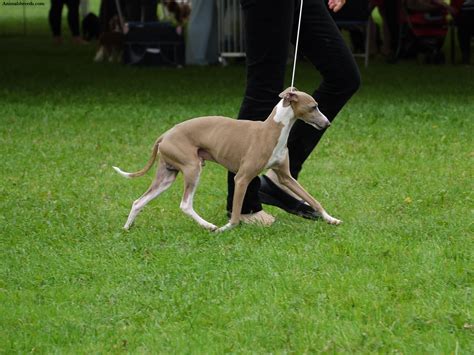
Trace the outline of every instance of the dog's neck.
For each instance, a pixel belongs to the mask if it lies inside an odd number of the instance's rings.
[[[285,106],[284,104],[284,100],[282,99],[276,106],[275,114],[272,118],[275,122],[283,124],[285,127],[289,125],[291,126],[295,123],[296,119],[293,109],[291,105]]]
[[[294,114],[293,109],[291,105],[285,106],[282,99],[275,107],[269,117],[265,120],[265,124],[275,129],[275,126],[281,129],[281,133],[285,135],[288,139],[288,135],[293,125],[297,120]]]
[[[285,106],[283,105],[283,98],[274,108],[272,112],[264,122],[273,125],[277,124],[279,126],[287,127],[287,126],[291,127],[296,121],[296,117],[295,117],[293,109],[291,105]]]
[[[294,112],[291,105],[285,106],[283,104],[283,100],[281,100],[274,109],[271,114],[264,123],[275,129],[279,130],[278,137],[275,137],[276,139],[275,145],[271,156],[266,166],[267,168],[272,166],[274,164],[282,161],[286,154],[288,137],[290,133],[291,129],[293,125],[296,121],[296,117],[294,116]]]

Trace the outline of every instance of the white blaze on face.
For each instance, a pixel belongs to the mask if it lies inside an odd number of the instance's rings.
[[[287,142],[289,134],[293,125],[296,120],[292,107],[290,105],[286,107],[283,106],[283,99],[278,104],[276,108],[276,113],[273,118],[275,122],[283,124],[284,126],[281,131],[278,141],[267,164],[266,163],[266,168],[269,168],[276,164],[280,162],[285,158],[287,151]]]

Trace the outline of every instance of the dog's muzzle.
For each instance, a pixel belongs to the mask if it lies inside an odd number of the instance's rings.
[[[330,121],[326,119],[326,123],[325,121],[322,125],[320,122],[310,121],[306,121],[306,123],[312,126],[318,130],[322,130],[327,128],[331,125]]]
[[[313,119],[305,122],[307,123],[319,130],[322,130],[328,128],[331,124],[330,122],[324,114],[320,112],[318,108],[316,108],[316,117]]]

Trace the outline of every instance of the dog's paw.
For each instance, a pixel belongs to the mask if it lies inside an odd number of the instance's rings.
[[[336,225],[338,225],[342,223],[342,221],[331,216],[324,211],[323,210],[322,216],[323,220],[329,224]]]
[[[205,230],[206,229],[212,232],[214,232],[219,228],[215,225],[210,223],[209,224],[205,226]]]
[[[329,217],[331,218],[327,220],[327,223],[334,225],[338,225],[342,223],[342,221],[338,219],[331,217]]]
[[[220,233],[231,229],[235,227],[237,225],[233,225],[233,224],[230,223],[230,222],[225,225],[213,231],[216,233]]]

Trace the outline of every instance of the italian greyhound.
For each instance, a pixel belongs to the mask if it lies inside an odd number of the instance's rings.
[[[241,208],[248,184],[265,169],[272,169],[276,174],[281,184],[304,200],[328,223],[336,225],[342,222],[330,216],[324,209],[290,174],[287,144],[288,136],[294,123],[299,119],[319,130],[330,126],[329,120],[319,111],[317,102],[309,95],[291,87],[279,94],[281,99],[265,121],[237,120],[219,116],[198,117],[178,124],[159,137],[154,144],[151,157],[143,169],[133,173],[127,173],[116,167],[112,167],[121,175],[128,178],[141,177],[151,168],[158,154],[161,156],[155,178],[147,191],[138,199],[134,201],[124,229],[129,229],[137,215],[145,205],[169,188],[176,178],[179,171],[184,174],[184,192],[180,206],[183,212],[191,217],[200,225],[208,230],[220,232],[228,230],[238,225],[241,218]],[[236,174],[231,217],[229,222],[220,228],[208,222],[198,215],[193,208],[193,199],[205,161],[212,161],[218,163]]]

